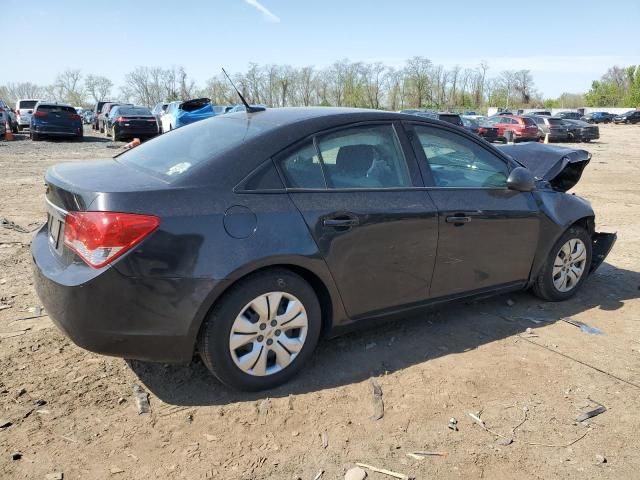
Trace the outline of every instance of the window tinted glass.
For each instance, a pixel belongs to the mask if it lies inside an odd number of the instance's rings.
[[[148,108],[142,107],[118,107],[117,110],[120,115],[150,115],[151,113]]]
[[[304,146],[285,156],[281,161],[280,165],[288,188],[300,188],[325,189],[325,184],[321,166],[313,144],[310,140]]]
[[[534,122],[534,120],[528,117],[521,117],[525,126],[536,126],[536,122]],[[515,123],[517,123],[516,121]],[[543,122],[544,124],[544,121]]]
[[[235,118],[220,116],[198,122],[183,128],[178,129],[153,139],[125,152],[117,157],[118,161],[152,171],[170,179],[179,177],[190,169],[204,161],[210,160],[221,154],[270,129],[271,125],[261,124],[256,121],[250,122],[245,118]]]
[[[410,186],[410,180],[406,163],[394,131],[392,125],[378,125],[349,128],[329,134],[319,138],[319,147],[329,188],[385,188]]]
[[[467,187],[500,188],[506,187],[506,180],[509,173],[507,164],[501,159],[472,141],[462,136],[429,127],[413,126],[423,149],[433,176],[436,186],[445,187]]]
[[[73,114],[77,113],[75,109],[70,106],[56,105],[41,105],[37,107],[37,111],[43,112],[56,113],[66,112],[67,113],[73,113]]]
[[[547,120],[550,125],[559,126],[557,125],[562,125],[562,120],[554,118],[548,118]]]
[[[440,114],[438,116],[441,121],[444,121],[458,126],[462,126],[463,124],[459,116],[457,115]]]
[[[22,109],[33,109],[37,102],[37,100],[23,100],[19,102],[19,108]]]
[[[534,120],[536,124],[540,125],[544,125],[544,119],[540,117],[534,117],[533,120]]]

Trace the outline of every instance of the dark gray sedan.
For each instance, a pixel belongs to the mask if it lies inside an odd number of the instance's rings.
[[[48,222],[36,233],[32,246],[36,289],[53,321],[79,346],[108,355],[156,361],[189,361],[195,351],[224,384],[243,390],[268,389],[288,380],[308,360],[321,337],[345,331],[361,320],[392,316],[448,300],[527,289],[549,302],[571,298],[604,259],[615,241],[615,234],[596,233],[594,213],[587,200],[563,193],[575,185],[591,157],[587,152],[529,143],[499,148],[450,124],[409,115],[380,111],[322,108],[288,108],[218,116],[162,135],[110,160],[56,165],[46,172]]]

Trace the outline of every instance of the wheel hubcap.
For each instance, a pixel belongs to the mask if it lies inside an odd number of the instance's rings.
[[[245,373],[256,376],[272,375],[284,369],[292,363],[304,345],[308,329],[308,320],[306,311],[301,301],[291,294],[284,292],[271,292],[259,296],[245,306],[235,320],[232,326],[229,338],[229,349],[234,363]]]
[[[556,289],[561,292],[567,292],[573,289],[577,285],[584,273],[586,265],[586,248],[584,244],[580,239],[575,238],[567,241],[560,249],[555,259],[553,269],[553,282]]]

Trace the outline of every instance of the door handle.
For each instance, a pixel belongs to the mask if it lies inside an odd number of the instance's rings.
[[[350,227],[357,226],[359,223],[358,217],[340,216],[339,217],[329,218],[323,220],[323,225],[327,227],[340,228]]]
[[[467,216],[447,216],[446,219],[445,219],[447,223],[462,224],[471,222],[471,217]]]

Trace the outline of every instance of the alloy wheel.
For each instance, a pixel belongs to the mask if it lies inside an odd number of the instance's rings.
[[[560,249],[554,261],[552,277],[555,288],[561,292],[567,292],[573,289],[579,282],[585,271],[587,254],[585,245],[579,238],[572,238],[565,243]]]
[[[231,328],[229,339],[229,350],[235,365],[247,374],[255,376],[265,376],[277,373],[288,367],[295,359],[304,346],[308,331],[308,319],[306,309],[300,300],[289,293],[277,291],[262,294],[247,304],[236,318]]]

